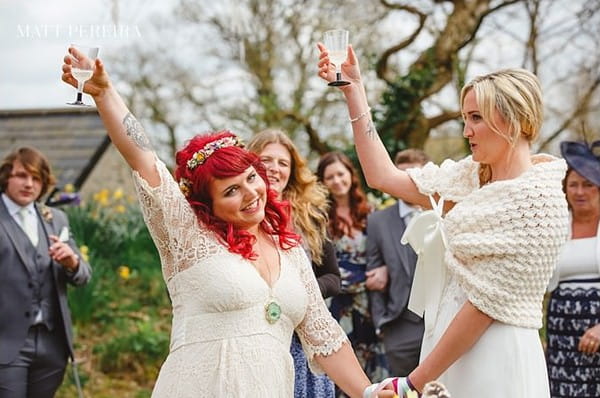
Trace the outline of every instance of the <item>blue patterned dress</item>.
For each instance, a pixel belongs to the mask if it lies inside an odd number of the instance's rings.
[[[366,233],[360,232],[353,237],[345,236],[333,239],[336,249],[336,253],[340,270],[342,283],[342,292],[331,299],[330,310],[333,316],[339,323],[348,336],[357,357],[364,371],[372,382],[380,381],[389,376],[383,345],[377,337],[370,313],[368,295],[365,285],[366,277]],[[338,396],[342,397],[344,393],[338,392]]]
[[[292,337],[291,354],[294,361],[295,378],[294,389],[294,398],[333,398],[335,391],[335,384],[324,374],[316,375],[309,369],[308,362],[299,339],[295,332]]]
[[[585,238],[568,241],[558,262],[560,281],[557,288],[553,291],[548,304],[547,321],[547,348],[546,353],[551,396],[555,398],[570,397],[600,397],[600,352],[589,355],[578,351],[579,340],[586,330],[600,323],[600,278],[597,273],[597,269],[595,251],[595,238]],[[585,263],[583,268],[593,272],[583,273],[568,272],[575,266],[582,268],[582,264],[573,264],[574,262]]]

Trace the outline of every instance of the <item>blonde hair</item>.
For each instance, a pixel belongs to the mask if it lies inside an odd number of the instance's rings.
[[[291,160],[290,178],[282,193],[282,197],[289,202],[292,209],[292,219],[295,229],[302,235],[305,240],[312,259],[317,264],[321,264],[322,245],[327,238],[328,210],[327,189],[317,181],[317,178],[306,165],[306,161],[302,158],[293,142],[283,131],[275,129],[267,129],[255,134],[248,146],[249,150],[259,155],[267,145],[275,143],[283,145],[289,152]]]
[[[543,119],[543,106],[540,82],[534,74],[524,69],[510,68],[479,76],[475,78],[462,88],[460,96],[461,107],[463,106],[465,97],[469,91],[473,90],[481,116],[486,124],[495,132],[507,140],[513,149],[521,136],[531,143],[538,138]],[[491,177],[491,170],[489,166],[482,164],[480,168],[480,183],[487,183]],[[496,110],[508,125],[508,131],[502,132],[493,118]]]

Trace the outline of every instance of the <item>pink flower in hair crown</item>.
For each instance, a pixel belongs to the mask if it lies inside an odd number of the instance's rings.
[[[227,147],[236,146],[240,147],[244,147],[244,145],[237,137],[233,136],[229,136],[208,143],[201,149],[194,153],[191,158],[187,162],[187,166],[189,170],[193,170],[200,165],[201,165],[213,154],[218,150]]]

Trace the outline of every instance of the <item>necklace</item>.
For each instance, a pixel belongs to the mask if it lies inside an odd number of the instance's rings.
[[[273,281],[269,262],[267,261],[259,239],[257,242],[261,253],[264,257],[264,263],[267,269],[269,280],[267,284],[269,289],[269,297],[265,306],[265,318],[270,324],[274,324],[280,319],[282,312],[281,307],[277,301],[273,296],[273,292],[272,285]],[[277,249],[277,255],[279,259],[279,252]]]

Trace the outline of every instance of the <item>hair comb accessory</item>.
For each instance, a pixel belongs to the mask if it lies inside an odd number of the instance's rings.
[[[191,158],[187,162],[187,166],[189,170],[193,170],[200,165],[201,165],[213,154],[218,150],[224,148],[233,146],[244,147],[243,142],[234,136],[229,136],[208,143],[201,149],[193,154]]]

